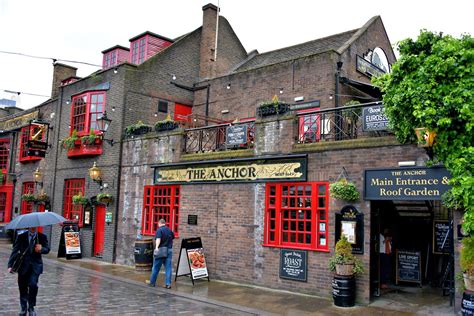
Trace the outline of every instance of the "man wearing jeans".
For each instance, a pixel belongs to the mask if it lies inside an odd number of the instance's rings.
[[[154,247],[157,249],[163,247],[168,247],[168,254],[166,258],[160,258],[154,257],[153,267],[149,282],[149,286],[155,287],[157,277],[159,273],[161,267],[164,262],[165,268],[165,285],[164,287],[168,289],[171,288],[172,261],[172,249],[174,234],[171,229],[166,226],[166,222],[164,219],[160,219],[158,223],[159,227],[155,235],[156,246]]]

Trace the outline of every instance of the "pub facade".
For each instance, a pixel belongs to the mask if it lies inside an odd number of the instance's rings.
[[[441,228],[457,226],[460,215],[445,209],[439,201],[449,175],[426,167],[427,153],[415,144],[399,144],[388,127],[379,89],[371,84],[371,77],[388,72],[396,58],[380,17],[375,17],[357,29],[266,53],[246,52],[228,21],[221,15],[217,24],[217,7],[209,4],[203,7],[203,26],[175,40],[148,31],[130,39],[130,49],[118,45],[104,51],[104,68],[85,78],[76,78],[74,69],[65,65],[55,65],[60,84],[50,102],[51,109],[46,116],[54,127],[50,140],[51,148],[39,169],[48,170],[43,180],[51,196],[51,210],[60,213],[80,226],[83,256],[120,264],[134,265],[134,245],[137,238],[152,238],[162,217],[174,231],[178,239],[201,237],[210,278],[327,297],[331,296],[332,273],[328,271],[328,262],[341,235],[353,238],[353,251],[364,264],[365,272],[357,277],[357,302],[364,304],[385,294],[380,283],[380,235],[386,227],[392,231],[394,253],[418,253],[420,271],[415,279],[421,286],[442,281],[443,270],[455,248],[440,248]],[[330,196],[329,186],[342,178],[354,183],[362,196],[358,201],[349,203]],[[395,254],[392,258],[391,283],[409,286],[415,277],[400,277]],[[61,227],[54,227],[49,233],[54,251],[59,248]],[[110,203],[95,203],[100,193],[109,193],[115,198]],[[73,196],[80,194],[92,202],[81,205],[73,204]],[[355,224],[343,226],[347,209],[357,219]],[[94,163],[101,169],[100,178],[90,178],[90,170]],[[111,119],[108,131],[99,126],[104,114]],[[6,211],[12,219],[14,206],[21,203],[17,196]],[[300,266],[297,273],[283,267],[289,261]],[[176,245],[172,262],[175,268],[181,250]],[[406,226],[417,234],[405,236]],[[88,136],[94,141],[89,144],[81,142]],[[151,50],[140,54],[140,46]],[[18,180],[13,191],[20,190]],[[19,173],[15,166],[9,173]],[[288,260],[290,251],[296,255]],[[63,145],[68,138],[71,146]]]

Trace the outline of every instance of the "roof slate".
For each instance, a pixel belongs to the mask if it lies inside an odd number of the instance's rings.
[[[292,60],[332,50],[337,50],[347,42],[359,30],[357,29],[342,33],[329,36],[304,43],[276,50],[260,54],[257,55],[235,69],[236,72],[244,71],[270,65]]]

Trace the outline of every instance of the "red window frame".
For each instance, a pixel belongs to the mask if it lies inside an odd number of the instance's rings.
[[[21,162],[25,162],[41,160],[42,159],[41,157],[31,156],[28,155],[28,143],[31,139],[31,135],[35,135],[39,130],[39,126],[31,125],[29,126],[24,127],[21,129],[20,138],[20,150],[19,161]],[[44,141],[45,135],[44,131],[40,135],[37,140],[42,141]]]
[[[82,227],[83,219],[83,205],[77,205],[73,204],[72,199],[73,195],[77,195],[80,193],[84,196],[85,191],[84,190],[85,183],[85,179],[66,179],[64,189],[63,212],[64,217],[70,220],[77,221],[79,226]]]
[[[314,111],[320,108],[310,108],[312,109],[307,109],[296,112],[299,116],[298,124],[299,122],[298,129],[299,133],[298,140],[299,143],[310,143],[319,142],[321,137],[321,129],[320,131],[321,118],[320,114],[313,113],[304,115],[300,115],[305,113]]]
[[[10,144],[10,139],[8,138],[2,138],[4,139],[0,139],[0,170],[8,170],[9,163],[9,159],[10,153],[9,154]]]
[[[24,214],[31,213],[33,210],[34,204],[35,203],[22,200],[20,214]],[[22,194],[34,194],[35,190],[35,183],[33,182],[23,182],[22,189]]]
[[[265,215],[264,246],[300,249],[329,252],[328,239],[329,182],[292,182],[290,183],[267,183],[266,188],[266,206]]]
[[[71,135],[73,130],[76,130],[78,136],[83,136],[89,134],[91,128],[98,131],[97,118],[105,111],[106,99],[106,93],[103,91],[92,91],[78,95],[77,95],[72,98],[71,113],[71,126],[70,133]]]
[[[107,52],[108,53],[104,54],[103,67],[105,69],[107,69],[117,64],[117,55],[118,55],[116,50],[111,50],[113,51]]]
[[[158,223],[159,219],[164,218],[167,224],[174,232],[175,236],[179,236],[179,220],[180,198],[180,191],[181,189],[179,185],[152,185],[144,187],[144,200],[142,216],[142,235],[154,235],[158,227]]]
[[[134,64],[139,64],[143,63],[146,59],[147,43],[147,36],[146,36],[136,40],[131,43],[130,52],[131,50],[131,57],[130,62]]]

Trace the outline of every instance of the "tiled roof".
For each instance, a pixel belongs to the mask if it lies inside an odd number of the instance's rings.
[[[260,54],[258,54],[234,70],[237,72],[248,70],[292,60],[303,57],[317,54],[331,50],[336,50],[342,46],[359,30],[357,29],[318,39],[304,43]]]

